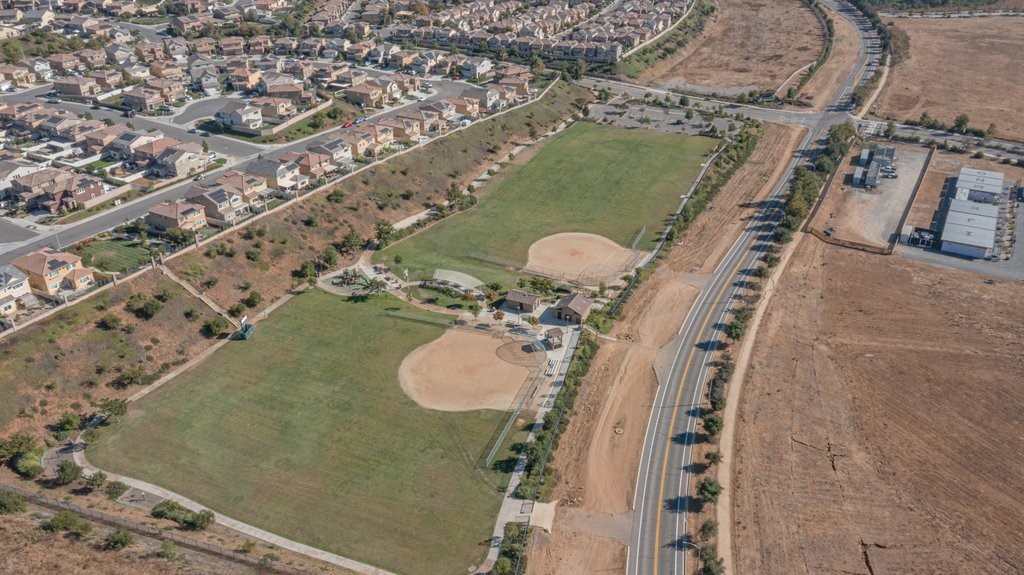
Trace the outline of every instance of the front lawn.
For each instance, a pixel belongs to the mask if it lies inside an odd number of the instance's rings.
[[[140,240],[109,239],[101,240],[87,241],[69,250],[81,256],[85,265],[99,269],[103,271],[122,272],[134,269],[150,261],[149,249],[143,246]]]

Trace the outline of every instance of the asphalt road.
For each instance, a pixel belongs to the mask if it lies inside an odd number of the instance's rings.
[[[679,335],[669,349],[673,359],[669,373],[656,395],[645,438],[633,506],[634,517],[627,568],[628,575],[661,574],[685,575],[691,570],[687,562],[696,546],[691,538],[692,526],[688,526],[688,513],[701,503],[691,491],[693,480],[693,446],[701,440],[700,427],[701,411],[699,406],[718,351],[724,347],[722,331],[729,316],[729,309],[771,237],[781,211],[780,195],[785,191],[795,168],[804,161],[805,154],[798,153],[790,160],[785,174],[758,215],[743,232],[720,263],[688,314]],[[864,75],[873,57],[871,36],[862,33],[860,58],[836,92],[827,111],[819,113],[800,113],[738,105],[747,115],[764,120],[799,124],[811,128],[798,149],[807,153],[823,138],[830,126],[848,119],[848,95]],[[850,13],[846,5],[835,0],[826,0],[841,16],[851,18],[862,32],[863,19]]]

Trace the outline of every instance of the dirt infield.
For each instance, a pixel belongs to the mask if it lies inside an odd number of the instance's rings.
[[[1020,573],[1024,568],[1024,463],[1018,455],[1024,448],[1018,425],[1024,404],[1024,361],[1019,350],[1024,341],[1021,283],[999,281],[989,284],[983,276],[916,263],[901,258],[867,255],[806,238],[798,247],[761,324],[739,406],[732,484],[734,560],[730,573]]]
[[[795,71],[816,60],[824,46],[824,33],[814,13],[798,0],[721,0],[705,34],[640,76],[640,82],[665,87],[683,87],[690,85],[727,89],[776,89]]]
[[[1024,101],[1024,61],[1019,56],[1019,47],[1024,45],[1024,17],[989,17],[984,18],[928,19],[900,19],[895,21],[898,28],[906,32],[910,38],[909,54],[905,61],[896,66],[877,102],[877,115],[882,118],[917,119],[925,112],[950,126],[957,115],[963,112],[968,114],[971,126],[985,130],[991,123],[996,125],[996,136],[1024,141],[1024,116],[1020,112],[1020,102]]]
[[[407,395],[423,407],[443,411],[467,411],[483,409],[506,410],[523,385],[530,371],[525,365],[536,365],[542,358],[534,359],[535,354],[523,351],[524,341],[511,342],[486,334],[477,334],[457,329],[450,329],[439,338],[416,349],[403,360],[399,370],[399,383]]]
[[[584,233],[560,233],[545,237],[533,243],[529,248],[527,269],[559,274],[568,280],[595,278],[607,282],[631,271],[631,263],[636,264],[642,257],[642,252],[627,249],[600,235]]]

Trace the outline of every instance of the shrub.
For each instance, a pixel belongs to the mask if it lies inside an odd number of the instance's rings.
[[[60,462],[57,468],[57,476],[55,482],[59,485],[67,485],[76,481],[81,478],[83,469],[72,461],[68,460],[65,460]]]
[[[67,532],[77,537],[82,537],[88,534],[91,530],[91,525],[82,519],[75,513],[68,511],[60,511],[53,516],[48,522],[43,525],[44,529],[51,532]]]
[[[724,425],[722,418],[718,414],[712,413],[704,416],[703,420],[704,428],[707,433],[710,437],[715,437],[720,433]]]
[[[133,385],[138,385],[142,386],[147,385],[153,381],[153,376],[147,374],[141,366],[135,366],[124,369],[109,385],[117,389],[124,389]]]
[[[114,315],[109,313],[101,317],[97,322],[97,327],[109,331],[118,329],[121,325],[121,319]]]
[[[709,503],[716,503],[722,491],[721,485],[716,480],[706,477],[698,481],[697,490],[697,495],[703,501]]]
[[[172,560],[178,557],[176,544],[170,540],[164,540],[161,544],[161,548],[157,555],[163,559]]]
[[[0,491],[0,515],[9,514],[21,513],[26,511],[26,504],[22,497],[14,493],[4,491]]]
[[[42,450],[34,450],[19,455],[14,461],[14,471],[19,475],[25,478],[32,479],[40,476],[43,472],[43,468],[40,462],[42,454]]]
[[[235,318],[239,317],[245,313],[246,306],[242,302],[227,309],[228,314]]]
[[[119,481],[114,481],[107,484],[105,490],[105,494],[111,499],[116,499],[124,495],[130,488],[127,484]]]
[[[176,522],[184,529],[194,531],[199,531],[204,530],[213,522],[214,516],[213,512],[209,510],[205,510],[198,512],[194,512],[171,500],[164,500],[152,509],[151,515],[158,518],[165,518]]]
[[[103,548],[107,550],[119,550],[134,544],[134,537],[124,528],[118,528],[108,534],[104,540]]]
[[[246,306],[250,308],[254,308],[264,301],[260,292],[255,290],[252,290],[247,297],[242,300],[242,303]]]
[[[202,326],[201,330],[201,334],[206,337],[211,338],[216,337],[229,328],[229,322],[223,317],[218,315],[205,321]]]

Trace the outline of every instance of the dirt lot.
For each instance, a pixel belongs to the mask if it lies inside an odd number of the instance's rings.
[[[994,123],[997,137],[1024,140],[1024,116],[1020,115],[1019,102],[1024,101],[1024,63],[1017,55],[1019,46],[1024,45],[1024,21],[1019,17],[993,17],[989,18],[926,19],[898,19],[895,24],[910,36],[909,55],[905,61],[896,66],[877,102],[877,115],[882,118],[917,119],[925,112],[950,126],[958,114],[967,112],[972,127],[983,129]]]
[[[845,166],[836,176],[827,192],[820,209],[811,223],[811,227],[823,231],[831,228],[834,238],[880,247],[887,246],[893,234],[899,234],[898,225],[903,213],[912,195],[915,184],[924,166],[928,151],[924,147],[900,144],[897,148],[895,163],[898,175],[896,179],[880,178],[878,187],[869,190],[852,184],[852,175],[855,169],[861,148],[855,146]]]
[[[922,185],[910,214],[907,224],[924,228],[931,228],[934,216],[939,208],[942,189],[947,178],[954,176],[958,173],[961,167],[969,167],[1000,172],[1004,174],[1007,182],[1015,183],[1019,185],[1024,184],[1024,168],[1003,164],[992,160],[974,158],[967,155],[941,151],[937,150],[923,181]]]
[[[824,33],[813,12],[798,0],[754,1],[720,0],[704,35],[642,74],[639,82],[667,88],[691,85],[728,89],[777,89],[793,72],[817,59],[824,46]]]
[[[585,233],[561,233],[545,237],[533,243],[529,248],[527,269],[548,270],[562,274],[568,278],[604,276],[604,282],[612,283],[620,276],[631,271],[631,263],[636,264],[644,254],[625,248],[602,236]]]
[[[1002,281],[989,286],[982,276],[834,247],[807,236],[794,254],[761,326],[739,408],[733,482],[734,564],[729,566],[733,573],[958,573],[1020,573],[1024,568],[1024,461],[1018,456],[1024,448],[1018,429],[1024,402],[1024,359],[1019,350],[1024,342],[1022,284]]]
[[[446,411],[467,411],[483,409],[507,409],[522,387],[530,371],[544,361],[543,355],[522,350],[523,342],[516,342],[487,334],[477,334],[458,329],[449,329],[439,338],[416,349],[403,360],[399,370],[399,383],[408,396],[425,408]]]
[[[835,32],[832,51],[825,63],[805,86],[798,97],[803,101],[809,103],[814,109],[822,109],[827,105],[836,91],[836,87],[844,80],[849,72],[856,64],[859,54],[859,37],[855,26],[847,20],[828,10],[834,23]]]
[[[529,549],[531,574],[616,572],[625,568],[625,544],[631,520],[630,513],[641,447],[657,383],[652,367],[659,348],[675,336],[704,281],[756,208],[755,200],[766,195],[780,174],[801,136],[799,130],[767,123],[765,133],[753,155],[712,203],[710,208],[679,238],[679,244],[630,300],[612,334],[618,342],[603,341],[576,404],[576,414],[562,437],[553,462],[560,479],[553,497],[559,504],[552,533],[539,535]]]

